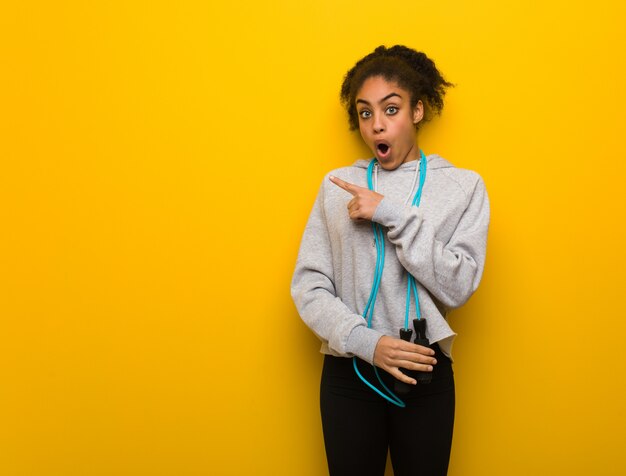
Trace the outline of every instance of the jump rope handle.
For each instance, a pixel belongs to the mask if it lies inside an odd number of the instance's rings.
[[[429,347],[430,343],[426,336],[426,321],[423,317],[422,319],[414,319],[413,321],[414,327],[416,331],[416,335],[414,343],[425,347]],[[432,377],[432,372],[424,372],[420,371],[415,373],[415,377],[419,385],[420,384],[427,384],[431,383]]]
[[[394,383],[394,393],[401,395],[405,395],[409,393],[412,386],[401,381],[396,379]],[[410,342],[413,330],[409,329],[400,328],[400,338],[405,341]],[[410,373],[405,369],[398,369],[407,376]]]
[[[423,346],[427,347],[430,345],[426,335],[426,321],[423,319],[414,319],[413,322],[416,333],[414,343]],[[406,369],[398,369],[403,373],[416,379],[418,384],[427,384],[431,383],[432,377],[432,372],[414,371],[410,371]],[[412,387],[412,386],[397,379],[394,383],[394,393],[401,395],[405,395],[409,393]],[[413,330],[401,328],[400,331],[400,339],[410,342]]]

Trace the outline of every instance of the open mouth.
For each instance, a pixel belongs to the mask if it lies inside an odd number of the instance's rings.
[[[376,144],[376,149],[380,157],[384,157],[387,156],[390,150],[390,145],[386,143],[382,142]]]

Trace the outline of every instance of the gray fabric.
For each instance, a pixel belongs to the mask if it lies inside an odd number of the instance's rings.
[[[421,315],[427,320],[427,335],[431,343],[438,342],[444,353],[450,357],[455,334],[446,321],[446,312],[464,304],[478,287],[484,268],[489,217],[489,201],[483,180],[477,173],[455,167],[437,155],[428,155],[426,179],[419,208],[405,205],[406,196],[416,193],[410,190],[419,161],[404,163],[394,171],[378,170],[378,192],[385,196],[374,213],[373,221],[381,224],[385,233],[385,264],[371,329],[361,315],[370,296],[376,259],[376,251],[371,222],[350,220],[346,207],[352,195],[330,182],[327,175],[333,175],[354,184],[367,187],[366,172],[369,160],[360,160],[351,166],[338,169],[325,175],[303,235],[291,287],[291,293],[301,318],[322,341],[321,352],[338,356],[355,356],[372,363],[376,344],[382,335],[398,337],[400,328],[404,326],[407,285],[407,270],[415,277],[419,294]],[[416,316],[412,302],[410,320]]]

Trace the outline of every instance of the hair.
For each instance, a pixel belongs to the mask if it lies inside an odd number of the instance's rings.
[[[423,53],[401,45],[397,45],[387,48],[381,45],[371,53],[360,60],[346,73],[341,87],[340,98],[342,105],[346,108],[349,118],[350,131],[359,128],[359,120],[355,103],[357,94],[365,81],[371,77],[379,76],[388,81],[393,81],[410,93],[411,103],[413,109],[421,99],[424,106],[424,118],[416,126],[417,130],[424,123],[430,120],[436,115],[440,114],[444,104],[443,99],[447,88],[455,85],[446,81],[436,67],[434,62]]]

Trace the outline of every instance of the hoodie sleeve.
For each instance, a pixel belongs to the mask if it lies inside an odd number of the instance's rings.
[[[468,193],[466,192],[467,205],[456,225],[448,243],[437,239],[435,229],[425,216],[420,208],[395,202],[386,198],[381,201],[372,220],[388,228],[387,237],[395,247],[396,253],[400,262],[431,294],[448,308],[455,308],[464,304],[478,287],[484,268],[490,209],[488,197],[483,180],[476,174],[477,179]]]
[[[305,324],[338,355],[349,357],[355,355],[369,363],[373,363],[374,352],[377,342],[383,334],[367,327],[365,319],[348,308],[337,295],[334,282],[333,251],[324,209],[324,184],[323,184],[312,209],[302,239],[291,286],[291,293],[298,311]]]

